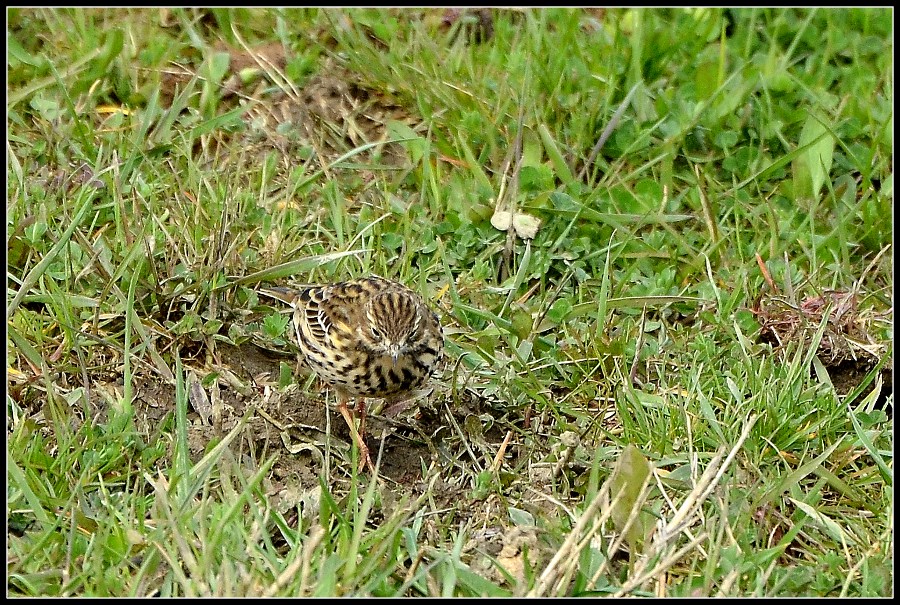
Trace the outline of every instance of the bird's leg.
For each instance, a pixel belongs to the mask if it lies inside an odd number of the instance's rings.
[[[375,469],[369,453],[369,449],[365,443],[365,436],[366,432],[365,428],[367,415],[366,402],[365,398],[362,397],[357,400],[355,408],[355,414],[359,419],[360,423],[358,429],[359,441],[361,448],[361,459],[358,471],[362,471],[364,465],[368,465],[369,469],[374,473]]]
[[[353,416],[353,412],[347,407],[347,400],[342,397],[339,402],[338,407],[348,426],[352,435],[358,446],[360,455],[360,462],[358,471],[362,471],[364,466],[368,466],[371,471],[376,471],[370,457],[368,448],[363,438],[365,414],[365,409],[362,404],[358,404],[360,411],[360,429],[357,430]]]
[[[364,437],[366,433],[366,401],[364,397],[361,397],[356,400],[356,406],[353,411],[359,419],[359,432],[360,436]]]

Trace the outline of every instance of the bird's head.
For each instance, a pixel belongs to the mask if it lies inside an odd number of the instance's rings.
[[[380,354],[390,356],[395,365],[401,356],[413,348],[422,335],[420,331],[422,314],[417,302],[410,295],[397,291],[390,291],[373,296],[365,306],[359,334],[361,341],[370,349]]]

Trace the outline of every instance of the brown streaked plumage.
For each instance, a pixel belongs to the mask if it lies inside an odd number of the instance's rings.
[[[328,285],[315,285],[292,291],[279,288],[268,290],[269,294],[290,303],[294,308],[294,326],[299,347],[309,366],[320,378],[335,388],[338,398],[338,406],[360,448],[361,464],[373,467],[363,436],[365,419],[364,397],[384,398],[394,402],[403,400],[427,381],[442,360],[443,338],[440,322],[417,293],[397,282],[374,276]],[[355,397],[360,398],[355,409],[361,419],[358,432],[346,402]]]

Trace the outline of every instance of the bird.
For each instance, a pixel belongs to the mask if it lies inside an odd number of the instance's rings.
[[[334,388],[338,402],[338,408],[360,450],[359,470],[366,466],[375,471],[364,437],[367,398],[384,398],[390,403],[404,402],[428,381],[443,361],[444,338],[441,322],[419,294],[400,283],[374,275],[331,284],[307,285],[295,289],[279,287],[267,288],[260,291],[292,305],[294,330],[299,349],[307,364],[319,378]],[[360,422],[358,431],[347,403],[356,398],[355,410]],[[399,407],[393,404],[388,412]]]

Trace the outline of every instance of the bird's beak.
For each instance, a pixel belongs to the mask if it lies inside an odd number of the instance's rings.
[[[394,365],[396,365],[400,354],[400,349],[399,345],[394,344],[389,347],[389,353],[392,359]]]

